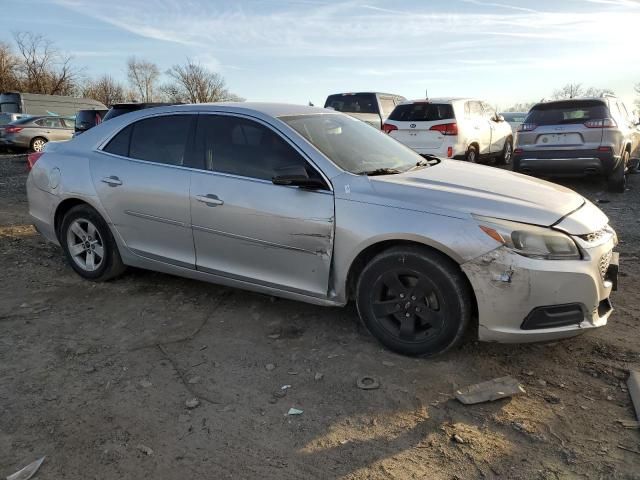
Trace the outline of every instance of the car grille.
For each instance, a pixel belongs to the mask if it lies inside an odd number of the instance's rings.
[[[612,256],[612,251],[609,251],[609,252],[603,255],[600,259],[599,264],[599,268],[601,276],[602,279],[605,280],[607,272],[608,271]]]

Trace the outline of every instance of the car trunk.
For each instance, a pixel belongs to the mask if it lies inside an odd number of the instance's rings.
[[[452,135],[453,131],[450,126],[455,123],[455,117],[452,106],[448,104],[435,104],[427,102],[414,102],[414,103],[398,105],[392,113],[386,123],[395,126],[395,130],[389,129],[389,135],[409,147],[416,149],[439,149],[444,141],[445,133]]]

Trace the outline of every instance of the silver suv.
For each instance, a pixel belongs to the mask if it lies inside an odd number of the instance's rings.
[[[513,158],[513,170],[524,173],[535,173],[562,176],[601,175],[607,178],[610,191],[624,192],[626,184],[626,175],[632,162],[636,164],[639,156],[640,132],[637,122],[631,116],[620,99],[608,95],[601,98],[585,98],[539,103],[530,110],[525,120],[518,128]]]

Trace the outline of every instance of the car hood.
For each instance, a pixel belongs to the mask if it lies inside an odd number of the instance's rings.
[[[401,202],[408,208],[410,203],[414,208],[455,216],[473,214],[544,226],[551,226],[567,215],[577,210],[586,203],[582,196],[567,188],[539,179],[495,168],[451,160],[443,160],[437,165],[401,174],[370,177],[371,184],[377,194]]]

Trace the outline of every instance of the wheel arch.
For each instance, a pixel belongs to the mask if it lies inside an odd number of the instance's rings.
[[[69,197],[60,202],[57,206],[54,213],[54,230],[57,238],[60,240],[60,229],[65,215],[73,208],[79,205],[87,205],[96,211],[98,215],[100,215],[109,227],[109,222],[107,218],[103,213],[100,208],[85,199],[77,197]]]

